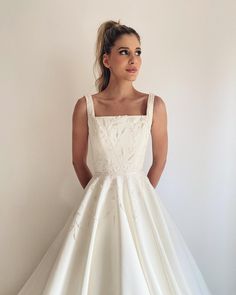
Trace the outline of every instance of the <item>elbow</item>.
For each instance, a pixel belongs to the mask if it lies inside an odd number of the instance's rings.
[[[72,165],[76,168],[83,167],[85,165],[86,165],[85,161],[73,159],[72,161]]]
[[[155,160],[154,158],[153,163],[153,164],[151,165],[160,167],[164,168],[166,164],[167,160],[166,158],[165,158],[161,160],[159,159],[160,160]]]

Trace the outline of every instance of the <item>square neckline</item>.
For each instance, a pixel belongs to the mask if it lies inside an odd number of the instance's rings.
[[[89,94],[91,101],[92,112],[93,118],[97,119],[98,118],[114,118],[127,117],[125,118],[130,117],[135,117],[133,118],[142,117],[147,118],[148,116],[149,106],[150,102],[151,92],[149,92],[148,95],[146,109],[146,114],[144,115],[140,114],[132,115],[123,114],[125,115],[107,115],[99,116],[95,116],[95,111],[93,99],[91,94]]]

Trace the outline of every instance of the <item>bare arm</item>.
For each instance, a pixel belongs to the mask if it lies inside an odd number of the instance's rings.
[[[86,100],[84,96],[76,102],[73,113],[72,118],[72,160],[75,171],[80,182],[84,189],[92,176],[92,174],[87,165],[88,140],[88,134],[87,113]]]
[[[154,188],[156,187],[158,183],[165,166],[166,161],[167,157],[168,143],[167,120],[167,116],[166,107],[164,101],[159,97],[155,95],[154,104],[153,117],[153,121],[151,131],[152,140],[153,162],[149,170],[147,175],[150,181]]]

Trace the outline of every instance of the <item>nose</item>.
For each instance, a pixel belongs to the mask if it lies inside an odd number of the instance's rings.
[[[133,64],[136,57],[136,55],[135,54],[131,54],[130,57],[130,62]]]

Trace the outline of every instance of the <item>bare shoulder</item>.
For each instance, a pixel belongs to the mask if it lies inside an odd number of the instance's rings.
[[[162,114],[166,114],[166,104],[164,100],[164,99],[159,96],[155,95],[154,98],[154,107],[153,105],[154,111],[153,110],[154,114],[158,115]]]
[[[159,96],[155,95],[154,98],[154,109],[163,108],[161,109],[166,108],[166,105],[164,99]]]
[[[81,96],[83,97],[78,98],[74,106],[73,115],[74,120],[75,118],[79,118],[86,117],[87,113],[86,99],[85,96]]]

